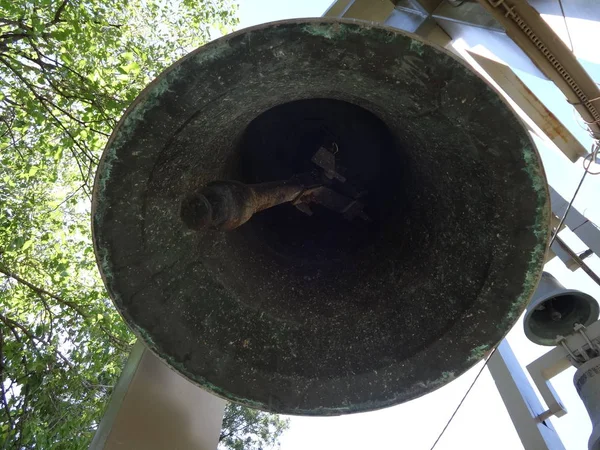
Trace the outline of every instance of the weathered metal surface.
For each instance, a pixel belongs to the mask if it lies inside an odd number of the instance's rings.
[[[518,318],[536,287],[543,263],[549,228],[548,194],[539,156],[520,122],[490,87],[450,54],[396,30],[347,21],[317,19],[270,24],[235,33],[198,49],[169,68],[138,97],[113,133],[99,167],[94,191],[93,226],[95,250],[104,281],[119,311],[137,334],[175,369],[216,394],[250,406],[290,414],[331,415],[371,410],[403,402],[435,390],[467,370],[498,342]],[[265,210],[232,232],[189,231],[179,218],[179,205],[185,194],[215,179],[236,179],[249,184],[287,179],[296,174],[328,135],[340,146],[339,159],[345,176],[368,194],[363,200],[370,221],[350,220],[317,205],[310,217],[288,204]]]

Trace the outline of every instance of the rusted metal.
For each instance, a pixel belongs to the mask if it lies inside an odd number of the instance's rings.
[[[325,185],[332,185],[336,182],[344,183],[347,179],[336,171],[335,154],[322,147],[312,156],[311,161],[322,169],[322,173],[315,172],[296,175],[289,180],[255,184],[251,185],[232,180],[211,182],[199,190],[188,195],[182,200],[180,216],[187,227],[194,230],[201,230],[206,228],[224,231],[230,231],[244,224],[256,213],[285,203],[291,202],[301,211],[309,215],[313,214],[308,204],[315,203],[342,214],[348,221],[358,216],[365,220],[370,220],[363,211],[364,205],[357,197],[365,196],[366,192],[359,193],[351,187],[345,187],[345,193],[352,192],[351,196],[344,195]],[[335,143],[336,151],[340,150]]]
[[[230,180],[226,181],[213,181],[199,191],[191,194],[182,201],[181,212],[181,217],[188,228],[196,230],[208,228],[226,231],[235,229],[245,223],[256,213],[280,204],[294,201],[305,190],[304,186],[292,180],[287,181],[263,183],[254,185],[248,185],[237,181]]]
[[[530,119],[550,141],[572,161],[575,162],[589,153],[577,139],[519,78],[510,67],[479,54],[471,51],[466,51],[499,86],[504,91],[505,95],[516,103],[526,115],[525,120]]]
[[[307,205],[314,203],[319,204],[331,210],[342,214],[348,221],[358,217],[368,221],[369,217],[365,214],[363,210],[365,206],[360,200],[343,195],[330,188],[325,186],[321,186],[310,190],[304,193],[298,198],[297,203],[301,203]]]
[[[591,136],[598,140],[600,136],[600,110],[598,105],[600,96],[600,89],[566,44],[542,18],[538,12],[528,3],[523,1],[503,0],[478,0],[481,5],[492,14],[505,29],[508,36],[530,57],[532,61],[563,93],[567,97],[567,101],[577,110],[588,126]]]

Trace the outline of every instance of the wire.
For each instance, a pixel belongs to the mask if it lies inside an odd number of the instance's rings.
[[[579,191],[588,173],[592,175],[596,175],[600,174],[600,172],[591,172],[589,169],[592,163],[592,161],[596,161],[597,159],[600,148],[600,144],[598,141],[593,144],[591,153],[583,160],[584,172],[576,189],[565,211],[560,220],[558,225],[555,230],[548,246],[551,247],[555,240],[568,214]],[[590,157],[590,161],[586,167],[585,163],[588,159]]]
[[[577,195],[584,181],[588,171],[585,171],[576,189],[572,198],[567,207],[558,224],[549,244],[550,248],[553,244],[568,214]]]
[[[574,103],[567,100],[566,101],[572,105],[572,112],[574,119],[579,127],[581,128],[589,134],[591,138],[595,140],[600,139],[600,133],[594,132],[585,124],[591,124],[595,122],[586,122],[581,116],[575,107],[576,105],[580,105],[583,103],[579,102]],[[593,101],[600,100],[600,97],[599,97],[588,101],[590,102]]]
[[[588,133],[593,137],[593,135],[590,130],[587,126],[581,123],[582,119],[577,110],[573,104],[567,100],[567,102],[571,104],[572,106],[572,113],[575,120],[578,126]]]
[[[600,150],[600,143],[596,145],[596,149],[591,153],[586,156],[583,161],[583,165],[586,172],[590,173],[590,175],[600,175],[600,171],[596,172],[591,172],[589,169],[592,163],[595,163],[598,159],[598,154]],[[588,162],[587,164],[586,166],[586,162]],[[589,158],[589,163],[588,161]]]
[[[582,259],[579,255],[575,252],[557,235],[556,240],[557,244],[563,249],[590,278],[600,286],[600,278]]]
[[[451,423],[464,402],[477,381],[485,368],[486,368],[489,361],[492,356],[495,353],[496,349],[495,347],[490,353],[486,359],[483,365],[477,374],[452,414],[446,424],[441,431],[436,440],[430,449],[430,450],[434,450],[440,440]]]
[[[571,52],[574,52],[574,48],[573,44],[569,30],[566,17],[563,6],[562,1],[563,0],[559,0],[559,3],[562,15],[566,30],[570,45],[570,48]]]
[[[586,219],[586,220],[572,229],[571,231],[574,232],[581,227],[585,225],[590,222],[589,219]]]

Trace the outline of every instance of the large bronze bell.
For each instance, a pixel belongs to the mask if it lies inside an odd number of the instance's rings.
[[[400,31],[358,22],[317,19],[286,21],[243,30],[210,43],[179,60],[148,86],[128,109],[109,141],[97,173],[94,195],[93,227],[96,255],[107,288],[127,323],[160,357],[191,380],[221,396],[257,408],[288,414],[329,415],[371,410],[403,402],[431,392],[465,372],[498,343],[517,320],[536,287],[543,263],[549,226],[548,194],[539,156],[521,123],[493,89],[447,52]]]

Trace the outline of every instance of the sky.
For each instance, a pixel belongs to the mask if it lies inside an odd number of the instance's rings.
[[[291,427],[281,438],[281,450],[333,450],[394,449],[429,450],[483,363],[480,363],[462,376],[439,390],[411,402],[373,412],[326,418],[302,417],[291,417]],[[523,448],[489,372],[485,369],[475,386],[436,448],[438,450],[459,449],[463,450],[476,449],[501,450]],[[572,384],[575,369],[571,369],[554,378],[553,384],[570,412],[561,419],[551,419],[567,450],[586,449],[591,426],[588,416]],[[299,17],[320,17],[333,0],[241,0],[239,15],[241,28],[271,21]],[[556,148],[541,139],[534,137],[543,161],[549,182],[565,198],[570,199],[582,173],[581,162],[573,164]],[[562,95],[552,83],[525,72],[515,71],[526,84],[585,146],[590,146],[589,138]],[[555,275],[566,287],[585,291],[600,300],[600,288],[581,271],[571,272],[555,257],[544,269]],[[508,340],[521,364],[526,365],[549,350],[525,339],[520,319],[508,336]],[[588,177],[574,206],[600,224],[600,204],[597,200],[600,189],[600,176]],[[596,81],[600,81],[600,58],[596,49],[583,45],[583,39],[577,41],[576,54],[584,59],[585,67],[591,71]],[[560,234],[578,253],[587,248],[571,233],[567,231]],[[544,17],[564,37],[562,18]],[[585,261],[600,274],[600,260],[595,255]],[[590,30],[590,22],[578,19],[569,26]]]
[[[240,20],[239,29],[272,21],[289,19],[294,18],[320,17],[327,10],[334,0],[302,0],[298,1],[286,0],[240,0],[239,15]]]

